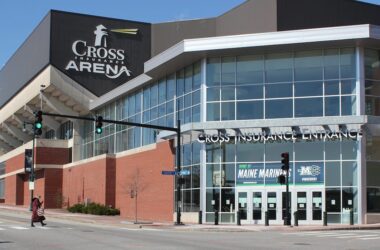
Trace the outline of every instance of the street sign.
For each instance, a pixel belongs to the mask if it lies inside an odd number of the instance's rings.
[[[162,171],[162,175],[175,175],[176,173],[176,171]]]
[[[181,170],[180,173],[180,175],[190,175],[190,170]]]
[[[30,181],[29,182],[29,190],[34,190],[34,182]]]

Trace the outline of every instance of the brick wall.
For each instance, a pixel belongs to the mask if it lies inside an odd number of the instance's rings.
[[[48,208],[60,208],[62,207],[63,199],[62,186],[63,170],[61,169],[44,169],[44,176],[45,182],[44,191],[45,193],[44,197],[45,207]]]
[[[69,153],[70,153],[68,148],[54,148],[42,147],[38,147],[36,150],[36,159],[35,157],[36,164],[52,164],[61,165],[69,163],[69,159],[70,159]]]
[[[122,217],[129,219],[134,220],[135,216],[135,198],[131,198],[131,188],[133,190],[134,182],[138,180],[138,185],[139,189],[137,199],[137,210],[138,220],[145,221],[172,221],[173,215],[173,176],[163,176],[161,173],[162,170],[173,170],[174,159],[171,147],[171,143],[167,142],[158,143],[156,149],[127,156],[116,159],[116,207],[120,209]]]

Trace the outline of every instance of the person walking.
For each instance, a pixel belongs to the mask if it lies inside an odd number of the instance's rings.
[[[39,195],[38,197],[34,197],[32,200],[32,214],[31,223],[31,227],[35,227],[34,224],[34,222],[40,222],[43,227],[44,225],[45,227],[46,223],[42,222],[46,219],[44,215],[44,210],[42,206],[43,201],[41,202],[39,198],[41,197]]]

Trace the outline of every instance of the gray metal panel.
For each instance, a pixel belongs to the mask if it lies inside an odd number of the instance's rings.
[[[0,71],[0,108],[7,102],[19,91],[37,74],[49,63],[50,49],[50,11],[45,17],[26,40]]]
[[[152,57],[158,54],[174,45],[179,42],[185,39],[194,38],[210,37],[215,36],[215,19],[201,19],[197,20],[182,21],[152,24],[152,40],[151,51]]]
[[[220,16],[216,18],[216,36],[236,35],[241,34],[259,33],[277,31],[277,0],[249,0],[233,9]]]

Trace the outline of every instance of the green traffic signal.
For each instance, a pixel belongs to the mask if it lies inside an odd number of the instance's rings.
[[[38,129],[42,129],[42,123],[38,122],[35,123],[35,128]]]
[[[101,127],[97,127],[96,130],[96,134],[101,134],[102,132],[102,128]]]

